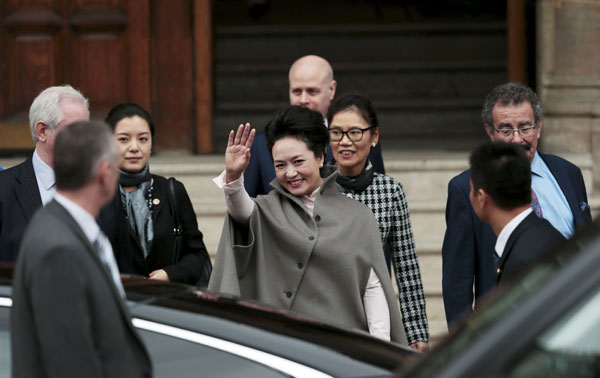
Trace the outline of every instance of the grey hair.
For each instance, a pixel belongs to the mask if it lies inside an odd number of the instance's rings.
[[[38,139],[36,135],[35,124],[40,121],[48,125],[53,132],[64,117],[59,104],[66,99],[82,102],[89,111],[89,101],[77,90],[67,84],[66,85],[49,87],[42,91],[34,100],[30,108],[29,115],[29,121],[30,131],[34,142],[37,143]]]
[[[534,114],[534,120],[537,125],[539,120],[543,118],[542,106],[535,92],[524,84],[518,83],[510,82],[496,86],[486,97],[481,113],[481,118],[484,125],[489,125],[489,127],[493,127],[493,123],[492,112],[495,105],[499,102],[502,106],[513,105],[521,105],[524,101],[528,101],[532,107]]]
[[[74,123],[59,133],[54,146],[54,166],[56,187],[61,190],[75,190],[83,187],[92,181],[97,173],[98,168],[103,161],[107,161],[112,165],[117,165],[118,150],[113,138],[113,132],[104,122],[92,121],[82,121]]]

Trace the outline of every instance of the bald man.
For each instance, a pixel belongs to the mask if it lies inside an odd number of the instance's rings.
[[[289,72],[289,91],[290,105],[302,106],[321,113],[327,127],[327,113],[336,91],[337,83],[334,79],[333,70],[328,61],[321,57],[314,55],[308,55],[300,58],[293,63]],[[251,156],[249,164],[244,173],[244,186],[251,197],[267,193],[272,190],[270,183],[275,177],[275,173],[272,159],[268,151],[264,132],[258,132],[251,149]],[[376,172],[385,174],[379,142],[371,151],[369,158]],[[326,161],[331,160],[333,155],[329,145],[326,151]]]
[[[291,67],[289,73],[289,92],[290,104],[305,107],[320,112],[325,120],[327,119],[327,112],[331,102],[335,95],[337,84],[333,77],[333,71],[329,63],[323,58],[314,55],[310,55],[298,59]]]

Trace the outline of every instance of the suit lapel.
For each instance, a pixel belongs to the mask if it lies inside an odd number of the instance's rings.
[[[29,221],[36,210],[43,205],[42,203],[38,185],[33,168],[31,157],[29,157],[26,161],[18,175],[16,175],[14,188],[17,201],[25,216],[25,219]]]
[[[501,273],[504,269],[505,263],[509,258],[512,253],[514,245],[522,233],[526,231],[535,220],[537,217],[532,211],[528,216],[524,218],[521,222],[513,231],[508,239],[501,258],[499,267]]]

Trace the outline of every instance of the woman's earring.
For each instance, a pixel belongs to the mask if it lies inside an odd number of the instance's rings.
[[[376,145],[376,144],[374,141],[372,144],[373,149],[375,147]]]
[[[323,163],[320,163],[320,168],[323,168]]]

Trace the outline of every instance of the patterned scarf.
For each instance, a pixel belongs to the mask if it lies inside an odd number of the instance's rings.
[[[141,172],[132,173],[121,170],[120,180],[119,178],[121,200],[126,210],[128,220],[135,237],[142,249],[144,258],[147,258],[153,238],[153,227],[151,205],[148,203],[147,198],[152,189],[151,180],[151,176],[149,172],[149,166],[147,165]],[[137,189],[127,193],[123,188],[137,186]]]

